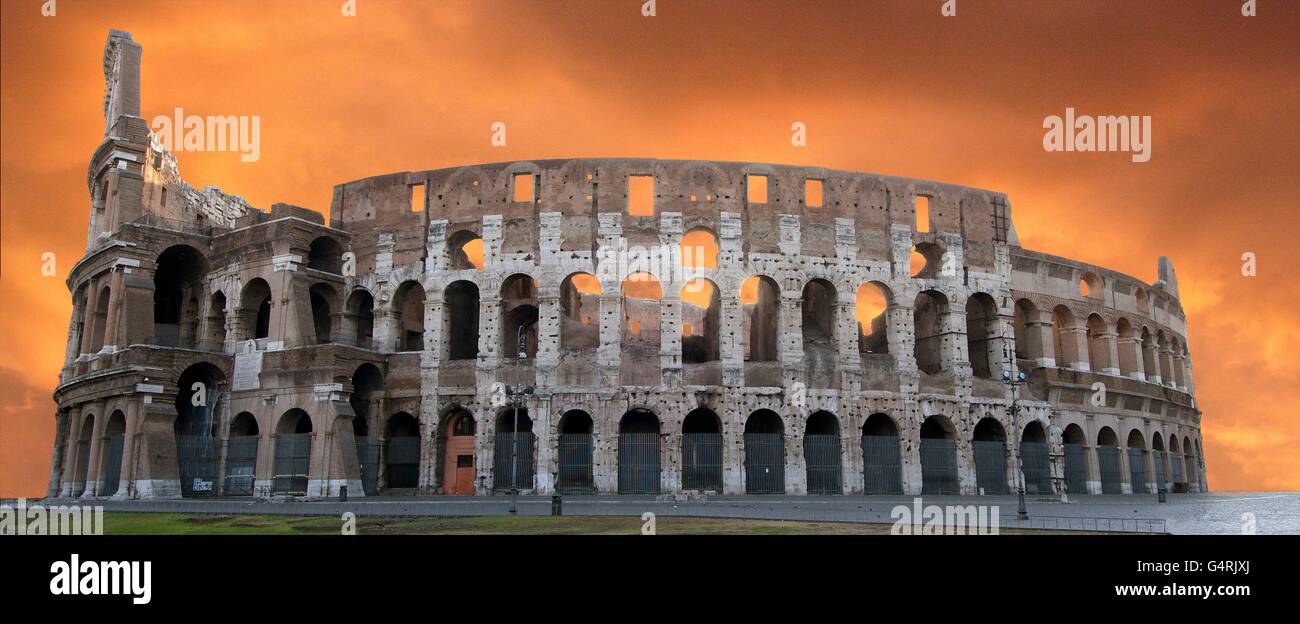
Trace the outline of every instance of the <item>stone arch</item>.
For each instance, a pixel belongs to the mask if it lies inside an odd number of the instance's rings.
[[[327,344],[333,342],[336,332],[338,313],[338,295],[333,287],[323,282],[317,282],[310,287],[309,292],[314,344]]]
[[[593,470],[594,460],[593,443],[594,421],[586,411],[579,409],[569,409],[560,417],[558,427],[558,472],[556,482],[556,491],[561,494],[589,494],[595,491]]]
[[[1036,367],[1038,361],[1044,357],[1044,353],[1042,341],[1042,333],[1039,329],[1040,324],[1038,307],[1030,299],[1022,298],[1015,302],[1013,322],[1013,326],[1015,349],[1015,357],[1019,360],[1028,360],[1035,362],[1033,366],[1020,366],[1021,369]]]
[[[226,334],[226,314],[227,300],[224,292],[217,290],[209,297],[206,335],[203,340],[205,344],[200,346],[203,350],[220,351],[224,350],[224,345]]]
[[[936,374],[949,370],[951,365],[945,356],[945,341],[951,340],[944,327],[949,310],[948,296],[936,290],[924,290],[916,296],[913,311],[914,329],[915,333],[914,354],[919,369],[926,374]]]
[[[975,462],[977,487],[982,494],[1006,494],[1008,486],[1006,434],[1002,425],[996,418],[984,417],[977,422],[972,434],[972,449]]]
[[[859,351],[861,355],[886,355],[890,353],[888,319],[894,300],[892,293],[886,285],[877,281],[869,281],[861,284],[856,291],[855,304],[855,313],[859,336]]]
[[[1101,277],[1094,272],[1090,270],[1084,272],[1080,278],[1079,287],[1079,294],[1084,298],[1096,300],[1104,300],[1104,282]]]
[[[843,464],[841,446],[840,424],[838,419],[831,411],[819,410],[810,415],[805,425],[804,438],[804,450],[807,490],[809,494],[843,494]]]
[[[118,493],[122,474],[123,454],[125,438],[125,414],[119,409],[115,409],[110,414],[105,424],[100,442],[98,477],[99,490],[95,493],[100,496],[112,496]]]
[[[1078,424],[1070,423],[1063,429],[1061,438],[1064,453],[1065,483],[1066,492],[1070,494],[1089,494],[1088,479],[1088,462],[1086,450],[1088,444],[1086,436],[1083,430]]]
[[[533,430],[534,424],[526,407],[505,407],[497,413],[494,447],[494,490],[532,490],[535,486],[536,462],[536,436]]]
[[[687,414],[682,423],[682,489],[692,491],[704,491],[723,492],[724,455],[721,420],[712,409],[700,407],[693,410]]]
[[[465,280],[458,280],[448,285],[444,291],[444,303],[443,326],[448,350],[445,357],[451,360],[476,360],[479,352],[480,312],[480,301],[479,288],[475,283]]]
[[[374,297],[367,289],[359,287],[352,291],[345,305],[345,310],[351,326],[350,337],[354,345],[366,349],[374,349]]]
[[[192,347],[197,337],[200,312],[197,303],[203,290],[203,282],[208,270],[208,262],[201,252],[187,245],[174,245],[164,250],[157,258],[154,276],[154,345]]]
[[[775,280],[765,275],[756,275],[748,278],[742,283],[740,291],[740,300],[743,310],[743,326],[745,330],[745,362],[773,362],[778,360],[778,338],[780,325],[780,289]]]
[[[500,292],[501,357],[513,359],[531,359],[536,357],[537,347],[539,311],[537,297],[537,281],[529,275],[520,273],[509,276],[503,283]]]
[[[680,290],[682,325],[682,363],[689,364],[712,362],[720,359],[721,312],[720,291],[714,282],[706,278],[695,278],[685,283]]]
[[[599,296],[602,292],[599,280],[589,273],[576,272],[567,276],[561,283],[560,296],[561,325],[560,330],[560,349],[593,349],[599,347],[599,332],[600,326],[599,309]]]
[[[1115,368],[1110,357],[1110,340],[1114,338],[1110,331],[1110,326],[1099,314],[1093,313],[1088,316],[1086,323],[1086,335],[1087,339],[1089,368],[1095,372],[1106,372]]]
[[[443,411],[437,433],[438,439],[435,472],[436,481],[441,484],[443,493],[454,495],[474,494],[476,482],[475,456],[476,422],[473,413],[461,405],[452,405]]]
[[[394,350],[404,352],[423,351],[425,292],[423,286],[415,280],[408,280],[401,283],[394,292],[391,309],[396,329]]]
[[[283,413],[276,423],[272,493],[302,495],[307,493],[313,433],[314,429],[311,415],[299,408],[293,408]]]
[[[861,442],[863,453],[864,485],[864,494],[902,494],[901,463],[898,427],[891,417],[883,413],[874,413],[863,422],[861,433]]]
[[[309,249],[307,268],[334,274],[341,274],[343,246],[331,236],[320,236],[311,241]]]
[[[744,430],[746,494],[785,494],[785,479],[784,424],[778,414],[768,409],[760,409],[751,413],[746,421]]]
[[[387,489],[409,489],[418,487],[421,442],[419,421],[408,412],[400,411],[389,416],[385,424],[384,459],[386,479],[384,484]]]
[[[999,328],[997,305],[990,294],[982,292],[977,292],[968,297],[965,306],[968,355],[973,375],[980,378],[991,379],[1001,372],[998,338]]]
[[[1020,448],[1020,458],[1026,493],[1039,494],[1053,494],[1050,464],[1050,450],[1046,430],[1041,422],[1034,420],[1025,425],[1021,433]]]
[[[483,240],[479,234],[470,230],[458,230],[450,235],[447,240],[448,267],[453,270],[470,270],[483,271],[485,263],[484,248]]]
[[[634,408],[623,415],[619,423],[618,464],[618,494],[658,494],[660,490],[660,462],[661,424],[654,412],[646,409]]]
[[[809,281],[804,285],[802,293],[802,346],[806,378],[808,387],[821,388],[838,388],[836,376],[839,353],[838,349],[836,308],[838,303],[838,294],[834,285],[825,279],[817,278]]]
[[[1064,304],[1055,306],[1052,312],[1054,351],[1056,355],[1056,363],[1058,367],[1073,367],[1082,361],[1078,346],[1074,313]]]
[[[922,475],[922,494],[956,494],[960,493],[956,453],[956,428],[946,416],[937,414],[927,417],[921,424],[919,445]]]
[[[268,338],[270,334],[270,326],[272,303],[272,292],[268,283],[259,277],[249,280],[243,287],[240,299],[240,313],[243,329],[242,335],[237,338],[243,340]]]
[[[1147,459],[1148,455],[1146,437],[1140,429],[1134,428],[1129,433],[1125,444],[1129,463],[1129,467],[1131,491],[1135,494],[1148,492],[1150,478],[1147,471]]]

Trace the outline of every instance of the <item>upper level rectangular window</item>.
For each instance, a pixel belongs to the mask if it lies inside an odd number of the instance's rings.
[[[650,175],[631,175],[628,181],[628,215],[633,216],[654,216],[655,212],[654,205],[654,178]]]
[[[915,198],[915,230],[918,232],[931,232],[930,213],[930,197],[918,194]]]
[[[517,203],[532,203],[535,199],[535,178],[532,174],[526,173],[518,173],[513,176],[513,201]]]
[[[807,179],[805,183],[805,206],[812,208],[823,207],[823,181],[815,179]]]
[[[424,183],[414,184],[409,186],[410,190],[410,208],[411,212],[424,212],[426,205],[426,187]]]
[[[766,175],[747,175],[746,180],[747,203],[762,204],[768,202],[768,179]]]

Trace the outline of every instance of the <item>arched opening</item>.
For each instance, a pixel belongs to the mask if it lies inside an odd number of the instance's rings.
[[[720,360],[720,297],[719,290],[713,282],[705,278],[696,278],[686,283],[680,290],[682,325],[681,339],[682,359],[683,364],[696,364]]]
[[[242,324],[242,335],[238,337],[241,340],[269,338],[269,331],[272,301],[271,290],[266,281],[260,278],[254,278],[244,286],[240,299],[240,313]]]
[[[1184,437],[1183,442],[1184,458],[1186,473],[1186,478],[1189,483],[1189,489],[1194,482],[1199,488],[1200,480],[1199,463],[1197,455],[1198,448],[1194,450],[1190,437]]]
[[[125,434],[125,416],[121,410],[114,410],[105,425],[101,451],[103,462],[99,473],[104,476],[99,480],[102,484],[98,493],[101,496],[113,496],[119,491]]]
[[[779,416],[771,410],[761,409],[752,413],[747,419],[744,432],[745,454],[746,494],[781,494],[785,493],[784,472],[784,426]]]
[[[111,294],[110,286],[105,286],[100,289],[96,302],[94,315],[92,319],[91,338],[91,353],[98,352],[105,344],[108,312]]]
[[[93,440],[93,432],[95,424],[95,416],[92,412],[84,417],[78,437],[77,454],[77,465],[76,472],[78,479],[74,483],[73,496],[82,496],[87,489],[91,487],[88,482],[90,457]]]
[[[369,433],[376,418],[383,413],[384,389],[383,375],[375,364],[365,363],[357,367],[351,379],[352,391],[348,399],[354,413],[352,421],[355,446],[361,483],[365,494],[374,495],[378,493],[379,484],[380,450],[380,441],[370,439]]]
[[[444,294],[445,300],[445,310],[444,315],[448,349],[448,360],[476,360],[478,355],[480,302],[478,287],[474,283],[462,280],[454,282],[447,287]]]
[[[535,436],[532,430],[533,424],[527,408],[521,407],[504,409],[497,415],[495,444],[494,481],[494,490],[530,490],[534,488],[535,468]]]
[[[976,469],[977,487],[981,494],[1006,494],[1008,490],[1006,465],[1007,461],[1007,451],[1004,428],[996,419],[985,417],[978,422],[974,430],[972,445]]]
[[[922,472],[922,494],[935,494],[954,495],[960,493],[956,457],[955,429],[947,418],[939,415],[928,416],[921,426],[919,447]]]
[[[1015,347],[1015,355],[1018,361],[1018,369],[1027,371],[1037,367],[1037,361],[1044,357],[1040,329],[1039,312],[1034,304],[1026,299],[1021,299],[1016,302],[1014,310],[1013,328]]]
[[[1147,493],[1150,491],[1147,467],[1147,452],[1145,438],[1141,431],[1133,428],[1128,436],[1126,446],[1129,468],[1131,490],[1133,494]]]
[[[1081,427],[1072,423],[1065,428],[1062,434],[1062,439],[1064,450],[1065,485],[1067,494],[1088,494],[1088,471],[1086,449],[1086,437]]]
[[[536,283],[529,275],[517,274],[506,279],[501,288],[501,353],[503,358],[512,359],[535,359],[537,349],[538,307],[536,296]]]
[[[855,313],[859,331],[859,351],[862,356],[889,353],[888,328],[888,310],[890,299],[884,287],[878,283],[871,282],[860,285],[856,294]]]
[[[887,414],[877,413],[870,416],[863,424],[861,442],[863,451],[864,475],[864,494],[902,494],[901,463],[897,426]]]
[[[1146,380],[1158,383],[1160,378],[1160,370],[1158,366],[1156,357],[1157,349],[1154,339],[1148,328],[1143,327],[1141,333],[1141,346],[1144,372]]]
[[[1120,318],[1117,322],[1116,326],[1118,361],[1118,368],[1121,375],[1132,376],[1138,372],[1140,342],[1133,327],[1127,318]]]
[[[352,322],[352,336],[355,346],[365,349],[374,349],[374,298],[366,289],[356,289],[350,296],[347,303],[347,310]]]
[[[938,374],[949,369],[950,364],[945,360],[943,347],[946,336],[944,322],[948,312],[948,298],[938,291],[928,290],[918,294],[915,300],[913,314],[915,338],[914,353],[918,368],[926,374]]]
[[[1063,305],[1058,305],[1053,310],[1053,336],[1057,367],[1070,368],[1081,366],[1074,316],[1070,309]]]
[[[561,285],[560,305],[561,309],[561,333],[560,338],[561,348],[566,350],[593,349],[599,347],[599,331],[600,327],[599,308],[600,283],[595,277],[587,273],[575,273],[565,278]]]
[[[224,293],[217,291],[211,297],[209,301],[207,320],[207,334],[200,348],[212,351],[223,351],[226,334],[226,311],[227,301]]]
[[[704,492],[710,491],[719,493],[723,491],[723,444],[720,420],[715,412],[707,408],[696,408],[686,415],[682,428],[682,486],[683,490]]]
[[[704,270],[716,268],[719,246],[717,238],[710,230],[703,228],[694,228],[683,235],[679,246],[681,257],[681,264],[684,269],[694,269],[693,274],[699,274]]]
[[[618,494],[658,494],[660,490],[660,423],[655,413],[642,409],[633,409],[624,414],[619,423],[618,468]]]
[[[583,410],[568,410],[560,417],[558,442],[559,454],[558,471],[556,489],[559,494],[590,494],[595,492],[593,472],[593,421],[590,415]]]
[[[843,493],[843,472],[839,422],[834,414],[824,410],[815,412],[807,420],[804,437],[804,455],[806,463],[808,493],[826,495]]]
[[[458,406],[444,416],[441,432],[442,440],[439,446],[441,470],[440,480],[443,484],[443,491],[450,495],[469,495],[475,492],[475,435],[476,429],[474,416],[467,410]]]
[[[451,269],[462,270],[474,269],[481,272],[484,267],[484,252],[483,241],[476,233],[465,230],[454,232],[447,240],[449,265]]]
[[[1111,336],[1108,324],[1097,314],[1090,314],[1086,322],[1086,333],[1089,356],[1089,370],[1096,372],[1106,372],[1115,368],[1110,360],[1109,340]]]
[[[1122,473],[1119,444],[1116,434],[1110,427],[1104,427],[1098,432],[1097,445],[1098,465],[1102,494],[1122,494]]]
[[[275,437],[275,454],[272,487],[272,494],[295,495],[305,495],[307,490],[313,426],[310,416],[303,410],[295,408],[287,411],[281,416],[276,426]]]
[[[1048,442],[1046,433],[1041,423],[1037,421],[1032,421],[1025,426],[1022,434],[1020,444],[1020,459],[1023,473],[1025,492],[1031,494],[1053,494],[1052,486]]]
[[[200,315],[197,303],[203,290],[203,282],[208,270],[208,263],[201,253],[188,245],[178,245],[167,248],[157,259],[154,280],[154,345],[192,347],[196,338]]]
[[[241,412],[232,420],[226,446],[226,466],[223,490],[225,496],[250,496],[254,493],[257,453],[259,438],[259,428],[256,418],[250,412]]]
[[[1092,271],[1087,271],[1082,276],[1079,283],[1079,289],[1080,295],[1086,298],[1098,300],[1103,300],[1103,283],[1100,277]]]
[[[1175,435],[1170,434],[1168,443],[1170,456],[1169,461],[1174,492],[1180,493],[1188,491],[1186,479],[1185,464],[1184,455],[1178,439]]]
[[[927,279],[936,279],[943,275],[951,276],[953,272],[950,267],[946,267],[945,259],[946,253],[942,246],[928,242],[923,242],[914,246],[909,259],[909,272],[912,278]]]
[[[323,283],[317,283],[311,286],[309,292],[314,332],[314,344],[328,344],[332,342],[335,313],[337,309],[337,294],[331,286]]]
[[[210,363],[197,363],[187,368],[177,381],[178,392],[175,401],[177,417],[173,427],[176,438],[178,468],[182,497],[205,497],[214,495],[217,471],[219,442],[218,427],[224,397],[225,381],[223,373]]]
[[[397,339],[396,350],[406,352],[423,351],[425,293],[423,288],[418,282],[408,281],[399,286],[394,296],[393,307],[397,329]]]
[[[775,362],[778,358],[778,339],[780,324],[780,290],[775,281],[766,276],[751,276],[741,284],[740,301],[743,308],[743,322],[746,339],[744,358],[746,362]]]
[[[342,258],[343,248],[341,244],[329,236],[322,236],[311,241],[309,249],[308,268],[334,274],[341,274],[342,268]]]
[[[1154,473],[1154,481],[1153,485],[1157,489],[1164,487],[1167,482],[1167,475],[1169,475],[1168,458],[1164,448],[1164,443],[1161,434],[1157,433],[1152,436],[1151,443],[1151,456]]]
[[[836,307],[838,300],[836,289],[829,281],[815,278],[807,283],[802,292],[802,344],[807,387],[824,388],[834,388],[838,386],[836,378],[838,354],[836,339]]]
[[[997,305],[989,294],[980,292],[972,295],[967,299],[965,306],[968,355],[974,377],[992,379],[995,373],[1000,374],[1002,366],[1000,348],[998,341],[998,328]]]
[[[389,417],[385,427],[385,462],[387,473],[385,487],[391,489],[409,489],[418,487],[420,456],[419,424],[415,417],[406,412],[397,412]]]
[[[1145,313],[1149,311],[1149,296],[1147,292],[1144,288],[1138,287],[1135,293],[1135,302],[1138,310]]]

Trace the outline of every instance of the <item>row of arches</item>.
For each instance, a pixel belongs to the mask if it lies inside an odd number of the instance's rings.
[[[1131,429],[1122,446],[1114,429],[1104,426],[1098,430],[1094,445],[1095,453],[1088,453],[1088,440],[1082,428],[1075,424],[1070,424],[1063,431],[1066,490],[1071,493],[1088,493],[1093,490],[1103,494],[1144,493],[1171,483],[1175,492],[1188,491],[1202,480],[1202,454],[1199,440],[1185,434],[1182,438],[1172,433],[1165,435],[1158,432],[1149,436],[1140,429]],[[1088,488],[1091,480],[1095,488]]]

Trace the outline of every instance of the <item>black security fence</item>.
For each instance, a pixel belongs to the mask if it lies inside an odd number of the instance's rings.
[[[960,490],[957,466],[955,441],[947,438],[921,438],[919,447],[922,471],[922,494],[958,494]]]
[[[230,496],[249,496],[254,493],[256,462],[259,436],[251,435],[249,436],[231,436],[227,442],[226,471],[223,486],[223,494]]]
[[[903,493],[901,474],[901,463],[899,439],[892,435],[864,435],[861,439],[864,467],[864,494],[873,495],[897,495]]]
[[[272,494],[305,495],[307,491],[312,433],[278,433],[275,439],[275,455],[272,485]]]
[[[1167,456],[1165,452],[1160,450],[1153,450],[1152,455],[1155,478],[1155,484],[1157,488],[1163,487],[1166,482],[1165,473],[1165,468],[1164,464]]]
[[[176,435],[178,467],[182,497],[207,497],[215,495],[215,486],[218,464],[218,440],[210,435]]]
[[[843,493],[842,460],[840,436],[831,434],[809,434],[804,437],[804,452],[807,469],[807,488],[809,494],[838,494]]]
[[[683,433],[682,438],[682,454],[683,458],[682,489],[689,490],[721,492],[723,479],[723,441],[720,433]]]
[[[366,435],[359,435],[354,437],[358,462],[359,474],[363,490],[366,495],[374,495],[378,494],[379,472],[379,444]]]
[[[106,496],[111,496],[117,493],[119,487],[124,443],[124,434],[110,436],[105,461],[105,473],[103,481],[103,488],[99,495]]]
[[[387,439],[385,448],[387,471],[386,487],[399,489],[414,488],[418,487],[420,458],[420,438],[415,436],[394,436]]]
[[[1148,493],[1147,485],[1148,481],[1146,467],[1146,450],[1141,448],[1127,448],[1131,479],[1130,483],[1133,494]]]
[[[1120,448],[1112,446],[1097,446],[1099,472],[1103,494],[1122,494],[1122,471],[1120,457]]]
[[[744,436],[745,450],[746,492],[750,494],[784,494],[784,436],[780,433],[746,433]]]
[[[1006,446],[1002,440],[977,440],[972,442],[972,446],[976,467],[977,487],[985,494],[1008,494],[1006,466]]]
[[[1064,444],[1064,451],[1066,492],[1070,494],[1087,494],[1087,457],[1085,447],[1080,444]]]
[[[619,434],[618,459],[618,494],[660,494],[660,434],[651,432],[624,432]]]
[[[561,494],[589,494],[595,491],[593,475],[593,436],[589,433],[568,433],[559,435],[558,444],[558,473],[556,487],[557,492]]]
[[[519,432],[498,432],[495,437],[494,488],[498,490],[524,489],[532,489],[534,485],[535,470],[534,453],[536,436],[530,431]]]
[[[1021,442],[1021,459],[1025,485],[1026,494],[1053,494],[1048,444],[1043,442]]]

